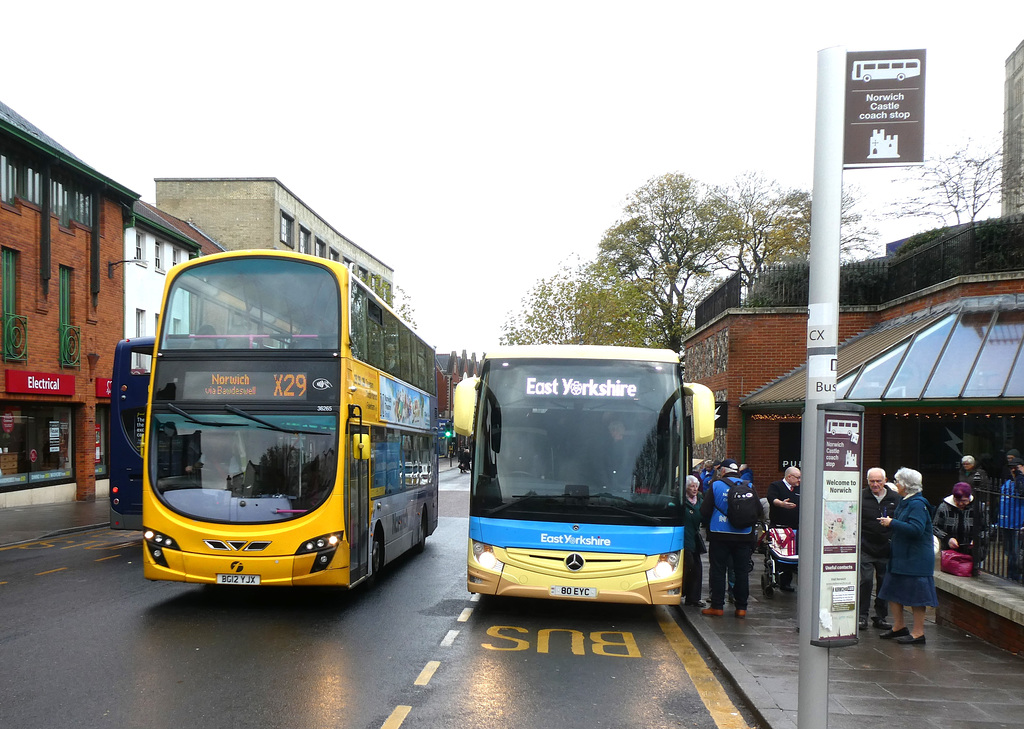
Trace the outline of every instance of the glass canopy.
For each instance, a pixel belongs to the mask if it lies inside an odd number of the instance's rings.
[[[850,401],[890,401],[897,400],[1024,397],[1024,359],[1019,355],[1024,337],[1024,311],[975,311],[950,314],[870,359],[837,383],[837,398]]]

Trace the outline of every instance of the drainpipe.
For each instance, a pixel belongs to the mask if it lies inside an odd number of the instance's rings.
[[[41,181],[42,187],[41,194],[40,247],[39,255],[40,277],[44,297],[48,296],[49,284],[51,276],[51,190],[50,165],[46,163],[41,171]]]

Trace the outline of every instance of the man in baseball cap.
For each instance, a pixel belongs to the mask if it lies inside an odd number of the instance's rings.
[[[752,527],[741,529],[732,526],[727,517],[730,486],[734,483],[740,483],[737,473],[739,467],[735,460],[727,458],[720,463],[719,473],[706,492],[701,508],[702,520],[708,525],[710,606],[701,611],[704,616],[723,616],[728,574],[731,568],[735,581],[732,590],[735,602],[735,617],[746,617],[749,592],[749,574],[756,535]]]

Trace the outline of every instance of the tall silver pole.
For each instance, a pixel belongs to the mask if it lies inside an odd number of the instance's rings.
[[[822,539],[821,516],[822,480],[817,405],[835,401],[837,347],[838,343],[838,307],[846,52],[844,48],[829,48],[818,53],[814,167],[810,248],[810,272],[807,340],[807,386],[803,419],[801,464],[803,477],[801,486],[799,598],[798,603],[799,646],[798,729],[820,729],[828,725],[828,648],[810,644],[818,636],[817,615],[819,603]]]

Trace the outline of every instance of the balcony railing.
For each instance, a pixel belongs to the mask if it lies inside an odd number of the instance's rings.
[[[839,304],[846,306],[872,306],[913,294],[926,288],[960,276],[1024,270],[1024,221],[1001,219],[964,227],[904,255],[846,264],[840,268]],[[804,261],[768,267],[757,276],[744,296],[737,275],[733,275],[695,308],[695,326],[701,327],[729,308],[807,306],[808,299],[809,265]]]
[[[13,314],[6,314],[2,316],[3,346],[3,361],[27,361],[27,317]]]
[[[67,368],[76,367],[80,366],[81,349],[80,342],[80,328],[76,326],[66,325],[59,325],[60,349],[60,366]]]

